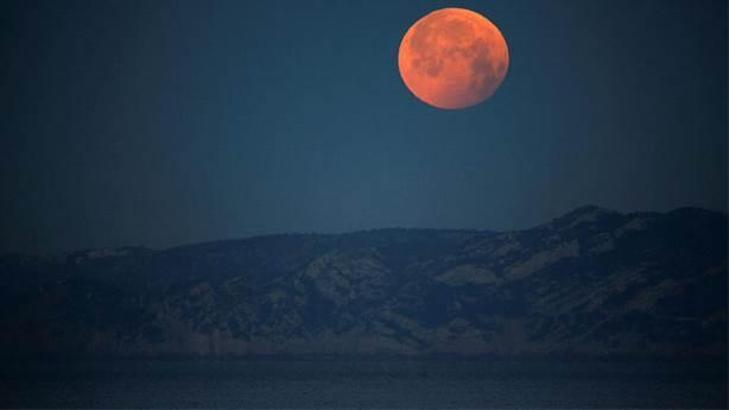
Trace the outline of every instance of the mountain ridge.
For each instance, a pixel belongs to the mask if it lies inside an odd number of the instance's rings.
[[[0,355],[181,356],[332,355],[549,355],[726,356],[726,275],[727,216],[723,213],[686,207],[663,213],[623,213],[586,205],[534,228],[508,232],[452,229],[389,228],[338,234],[280,234],[185,245],[159,250],[131,247],[73,252],[60,259],[17,255],[0,257]]]
[[[598,205],[588,204],[576,208],[560,216],[554,217],[549,221],[529,227],[518,229],[499,230],[483,228],[444,228],[422,227],[403,227],[397,226],[374,228],[342,232],[328,232],[304,231],[272,233],[187,243],[170,246],[158,247],[152,247],[144,245],[130,245],[94,247],[86,247],[75,250],[51,253],[23,252],[16,251],[0,253],[0,260],[8,258],[23,257],[48,258],[54,260],[62,260],[74,254],[82,254],[88,252],[111,251],[124,251],[157,252],[175,250],[181,248],[191,248],[210,245],[223,245],[261,239],[294,236],[300,237],[333,236],[351,236],[370,233],[407,231],[422,232],[432,231],[443,232],[498,233],[517,232],[533,230],[545,225],[551,224],[560,219],[587,211],[596,210],[603,213],[612,214],[617,214],[627,217],[651,217],[686,212],[697,212],[725,218],[729,215],[725,212],[693,206],[682,206],[664,212],[647,211],[622,212]]]

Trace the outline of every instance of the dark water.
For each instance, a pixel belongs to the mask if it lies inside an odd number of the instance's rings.
[[[726,366],[721,362],[681,362],[498,360],[320,360],[292,361],[288,360],[138,361],[3,363],[0,368],[0,407],[67,408],[242,408],[246,409],[301,408],[394,408],[398,409],[425,408],[467,409],[484,408],[723,408],[727,407]]]

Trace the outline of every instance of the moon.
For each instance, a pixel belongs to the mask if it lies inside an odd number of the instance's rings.
[[[431,12],[420,19],[408,29],[401,42],[398,55],[398,65],[401,77],[408,89],[419,99],[432,106],[443,109],[460,109],[475,105],[489,98],[503,82],[509,66],[509,54],[506,41],[498,28],[484,16],[473,11],[461,8],[445,8]]]

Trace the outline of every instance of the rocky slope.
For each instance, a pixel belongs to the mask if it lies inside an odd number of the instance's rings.
[[[391,354],[603,355],[608,354],[690,356],[727,354],[727,215],[696,209],[681,209],[668,213],[622,214],[595,207],[584,207],[546,224],[528,230],[512,232],[390,229],[338,235],[280,235],[186,246],[160,251],[138,248],[78,252],[61,259],[11,255],[0,258],[0,350],[3,354],[122,355]]]

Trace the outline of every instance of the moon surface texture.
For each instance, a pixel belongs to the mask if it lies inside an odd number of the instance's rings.
[[[432,12],[423,17],[410,27],[403,38],[399,48],[398,63],[401,76],[408,89],[419,99],[432,106],[444,109],[459,109],[469,107],[484,101],[492,95],[504,80],[509,66],[509,55],[506,41],[498,28],[484,16],[470,10],[459,8],[444,8]]]

